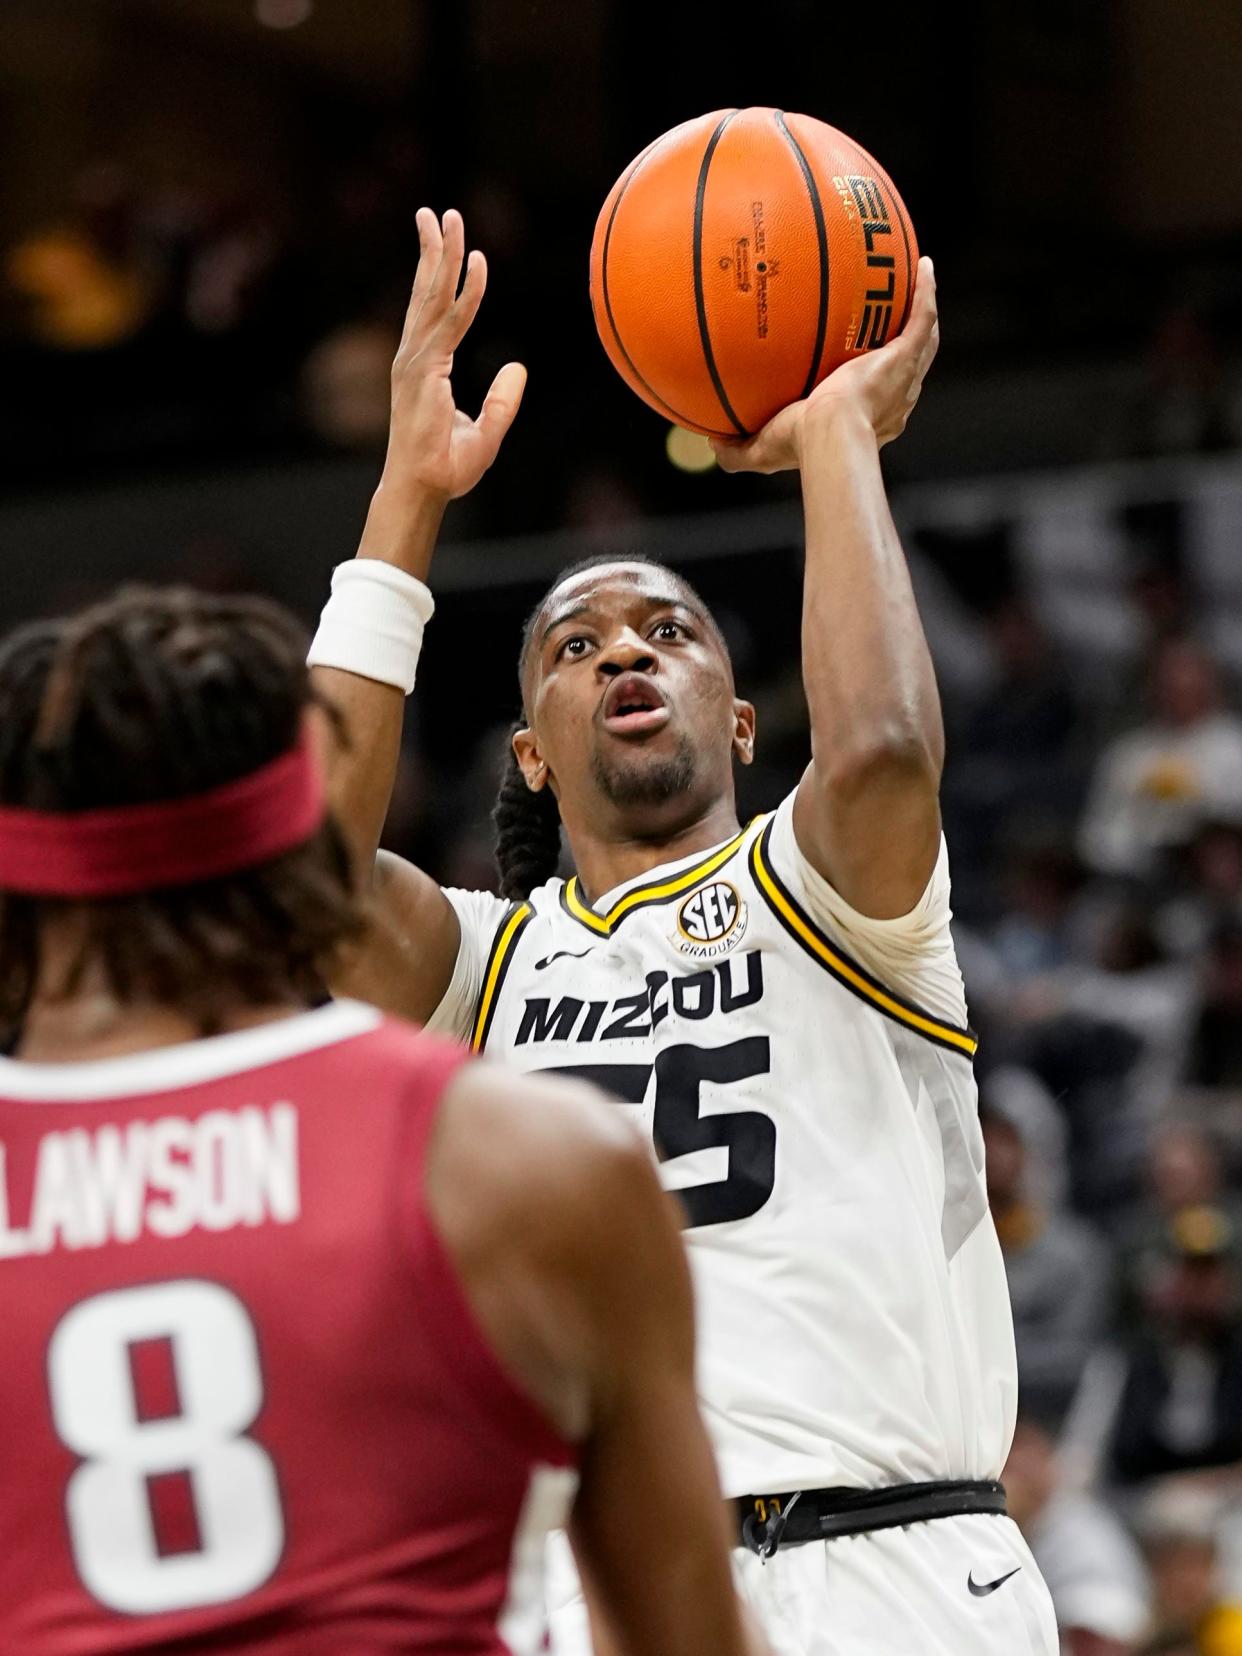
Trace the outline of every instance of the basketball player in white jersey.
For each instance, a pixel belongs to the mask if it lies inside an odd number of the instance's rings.
[[[795,792],[747,827],[735,816],[733,766],[752,758],[755,711],[736,694],[725,644],[697,595],[672,571],[639,561],[595,562],[555,581],[527,625],[520,665],[523,713],[496,816],[503,896],[444,890],[413,866],[381,854],[374,876],[384,918],[339,985],[530,1072],[558,1070],[600,1081],[649,1132],[668,1187],[681,1194],[700,1317],[700,1395],[735,1515],[737,1576],[780,1656],[1051,1656],[1057,1643],[1050,1601],[996,1483],[1013,1431],[1017,1375],[1004,1271],[986,1201],[967,1012],[949,929],[949,876],[937,800],[944,740],[934,676],[881,477],[878,449],[902,431],[938,343],[932,266],[923,260],[910,321],[897,340],[847,364],[748,442],[718,448],[725,470],[799,468],[807,528],[802,658],[814,753]],[[426,582],[442,511],[491,465],[521,399],[524,369],[502,368],[476,422],[454,408],[451,361],[482,300],[486,266],[472,253],[461,292],[463,222],[422,211],[420,265],[396,367],[389,454],[356,560],[338,569],[311,658],[349,721],[353,741],[331,778],[335,808],[363,857],[374,857],[396,765],[403,707],[433,604]],[[584,1609],[570,1599],[558,1615],[557,1651],[589,1650]],[[554,874],[562,828],[578,872],[566,883]],[[678,1516],[652,1513],[651,1546]]]

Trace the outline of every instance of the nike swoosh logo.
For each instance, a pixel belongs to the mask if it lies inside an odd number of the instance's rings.
[[[973,1578],[973,1569],[968,1576],[968,1587],[971,1594],[977,1597],[987,1596],[995,1591],[1012,1577],[1020,1571],[1021,1565],[1006,1574],[989,1583],[983,1584],[976,1583]]]
[[[567,950],[557,951],[548,956],[536,961],[534,965],[536,970],[544,969],[560,958],[583,958],[594,952],[591,948],[580,951],[571,951]]]

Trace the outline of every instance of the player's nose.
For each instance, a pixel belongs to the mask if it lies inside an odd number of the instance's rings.
[[[655,672],[657,665],[657,658],[646,641],[628,626],[613,636],[596,656],[597,670],[605,677],[615,677],[625,672]]]

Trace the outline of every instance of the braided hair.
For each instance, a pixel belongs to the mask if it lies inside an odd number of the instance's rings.
[[[75,617],[19,627],[0,646],[0,804],[59,812],[169,800],[203,792],[257,769],[294,745],[306,707],[316,700],[305,666],[306,639],[293,617],[269,601],[132,586]],[[190,1014],[204,1035],[218,1030],[231,1009],[296,997],[312,1002],[322,991],[317,964],[362,929],[347,848],[331,819],[309,841],[260,867],[175,889],[86,902],[0,892],[0,1040],[19,1032],[38,979],[43,922],[71,908],[83,916],[82,946],[58,993],[72,995],[95,964],[120,1003],[173,1005]]]
[[[494,830],[494,853],[501,895],[515,901],[527,898],[531,891],[555,876],[562,855],[560,810],[549,786],[536,791],[529,789],[510,742],[492,815]],[[698,604],[727,656],[727,646],[705,604],[691,585],[681,576],[652,558],[636,554],[604,553],[574,563],[560,570],[525,620],[519,658],[519,683],[524,683],[538,621],[553,593],[567,580],[592,568],[620,563],[645,565],[669,573]],[[524,728],[524,720],[516,720],[510,733]]]

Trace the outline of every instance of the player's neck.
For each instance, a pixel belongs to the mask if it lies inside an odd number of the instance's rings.
[[[567,835],[583,897],[589,902],[652,869],[707,850],[733,837],[739,828],[734,800],[729,797],[715,801],[701,816],[657,837],[639,837],[622,833],[608,837],[567,826]]]
[[[92,1061],[190,1042],[203,1036],[202,1021],[187,1008],[155,1001],[127,1003],[118,999],[98,961],[87,961],[76,978],[66,981],[64,938],[47,937],[39,975],[13,1055],[22,1061],[48,1063]],[[214,1032],[227,1033],[283,1018],[306,1009],[291,991],[288,996],[260,1006],[239,997],[234,1007],[226,1007],[216,1022]]]
[[[94,1061],[193,1041],[204,1036],[201,1017],[189,1008],[155,1000],[127,1002],[117,997],[101,960],[93,955],[81,960],[82,929],[80,917],[70,914],[41,928],[38,975],[13,1054],[22,1061],[48,1063]],[[258,1005],[238,994],[234,1004],[224,1006],[213,1022],[213,1033],[230,1033],[306,1011],[305,1003],[290,987],[286,995],[278,990],[268,1002]]]
[[[198,1020],[178,1008],[157,1005],[130,1007],[120,1006],[110,997],[89,994],[53,1003],[34,1002],[28,1012],[13,1056],[22,1061],[45,1063],[88,1062],[187,1043],[203,1036]],[[228,1033],[282,1019],[307,1009],[302,1003],[293,1002],[263,1006],[241,1006],[221,1018],[215,1033]]]

